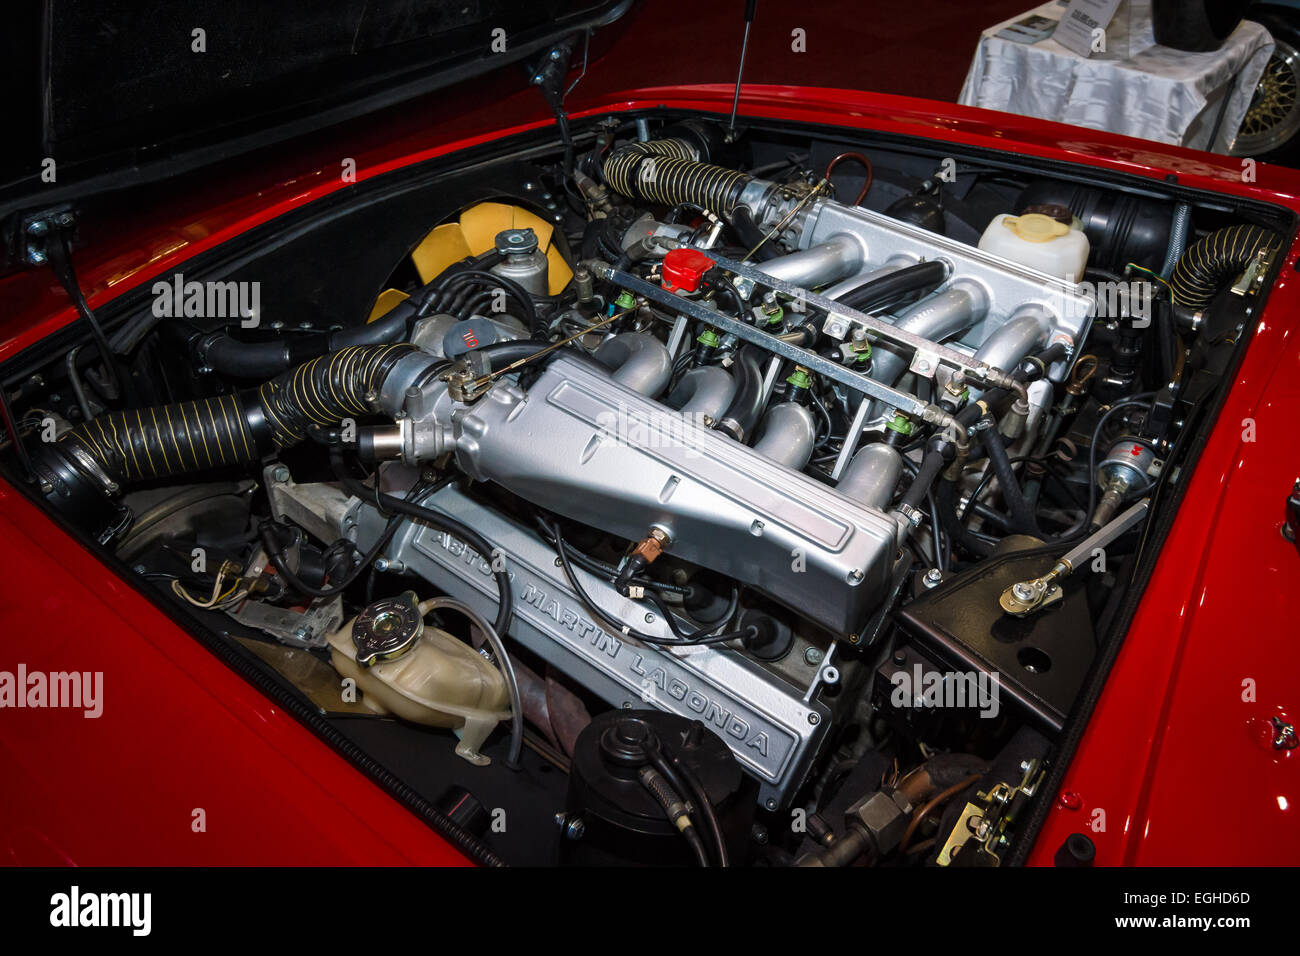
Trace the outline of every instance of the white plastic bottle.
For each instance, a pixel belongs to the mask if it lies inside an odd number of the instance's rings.
[[[1028,213],[1020,216],[1001,214],[995,217],[983,234],[978,244],[979,248],[1041,272],[1078,282],[1083,278],[1090,251],[1088,239],[1081,228],[1069,226],[1050,216],[1040,213]]]

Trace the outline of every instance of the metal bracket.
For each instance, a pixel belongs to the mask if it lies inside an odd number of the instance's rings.
[[[343,621],[342,598],[337,596],[331,599],[316,599],[305,612],[276,607],[259,601],[246,600],[236,608],[227,612],[234,619],[244,625],[264,632],[286,645],[302,648],[317,648],[326,646],[327,635],[337,629]]]
[[[940,365],[939,358],[936,353],[920,350],[914,352],[909,367],[909,371],[921,377],[929,379],[934,377]]]
[[[8,242],[11,256],[29,266],[39,267],[48,264],[50,245],[62,233],[67,233],[70,239],[77,222],[75,211],[69,203],[23,215],[17,222]]]
[[[928,352],[930,360],[936,366],[940,363],[961,371],[978,383],[986,386],[1009,387],[1012,383],[1012,373],[991,366],[949,347],[931,341],[917,334],[876,317],[849,307],[837,301],[766,274],[759,267],[726,258],[710,251],[709,255],[719,267],[749,281],[752,285],[765,287],[784,294],[802,298],[805,304],[822,310],[881,339],[921,352]]]

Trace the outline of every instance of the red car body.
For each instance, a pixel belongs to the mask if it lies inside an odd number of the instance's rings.
[[[208,651],[16,490],[0,485],[0,545],[5,571],[0,587],[0,669],[104,671],[104,715],[94,720],[70,710],[6,710],[0,718],[5,785],[1,790],[3,859],[14,864],[461,863],[464,858],[397,800]],[[1292,426],[1300,395],[1300,244],[1292,244],[1181,504],[1157,565],[1059,791],[1029,861],[1047,866],[1068,834],[1083,831],[1095,842],[1097,864],[1271,864],[1300,862],[1300,751],[1273,748],[1270,718],[1300,712],[1300,673],[1294,665],[1293,587],[1300,581],[1300,553],[1280,534],[1284,501],[1300,471]],[[929,101],[840,90],[769,86],[746,88],[741,115],[873,130],[1072,163],[1270,202],[1300,213],[1300,173],[1091,131]],[[274,166],[259,165],[216,185],[162,194],[158,209],[119,223],[77,252],[77,268],[92,308],[182,265],[188,258],[291,210],[343,189],[336,146]],[[476,111],[429,129],[350,140],[347,149],[363,179],[551,122],[533,93],[503,102],[492,117]],[[52,274],[28,270],[0,281],[0,361],[75,319]],[[647,89],[569,103],[573,116],[657,107],[727,113],[731,88],[701,86]]]

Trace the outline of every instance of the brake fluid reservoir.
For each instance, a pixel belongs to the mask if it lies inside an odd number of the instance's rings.
[[[445,631],[424,625],[424,617],[430,609],[430,602],[418,603],[414,594],[407,592],[398,597],[375,602],[328,637],[333,665],[345,677],[353,679],[363,694],[363,703],[378,714],[390,714],[424,725],[454,729],[460,739],[455,752],[472,763],[485,766],[491,760],[478,751],[498,722],[510,719],[508,686],[502,673],[475,650]]]
[[[1066,224],[1053,217],[1040,213],[1027,213],[1019,216],[1002,214],[995,217],[983,234],[978,244],[981,249],[1039,271],[1076,282],[1082,280],[1090,252],[1088,239],[1081,228]]]

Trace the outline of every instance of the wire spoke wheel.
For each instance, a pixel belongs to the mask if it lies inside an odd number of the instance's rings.
[[[1263,73],[1232,146],[1232,155],[1250,156],[1268,153],[1286,144],[1300,129],[1300,51],[1280,39],[1275,39],[1275,49]]]

